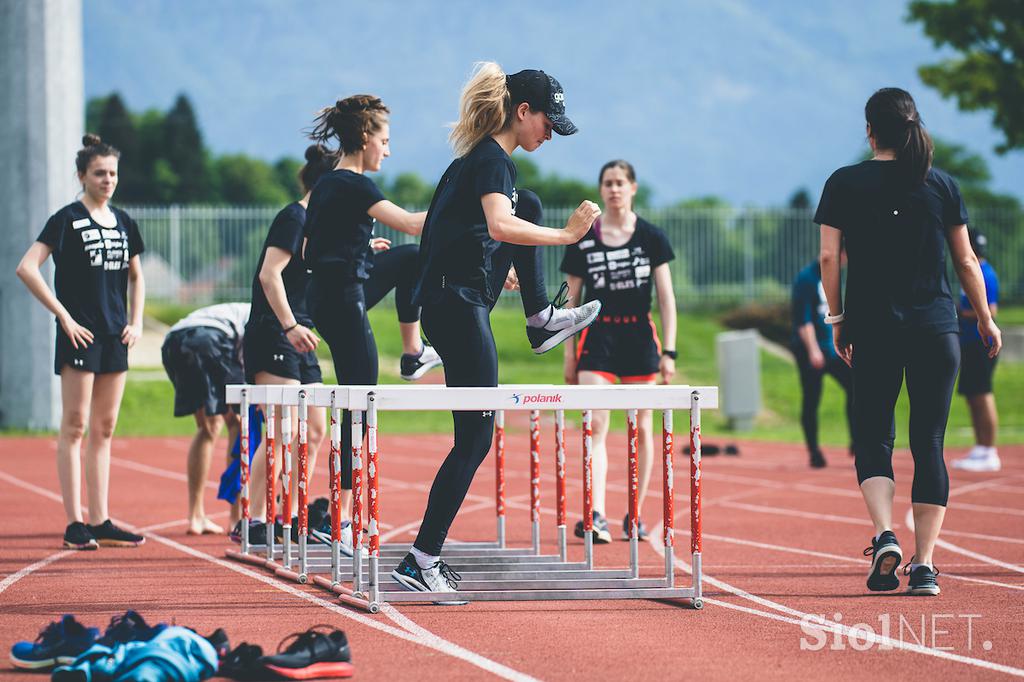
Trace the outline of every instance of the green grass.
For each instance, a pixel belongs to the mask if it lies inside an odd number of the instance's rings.
[[[778,441],[802,442],[799,424],[800,385],[794,364],[765,352],[761,353],[763,410],[752,431],[734,434],[738,437]],[[541,383],[560,384],[562,380],[562,353],[560,349],[538,357],[530,351],[521,310],[512,307],[496,309],[491,318],[499,353],[500,382],[505,383]],[[191,418],[173,419],[173,390],[166,380],[137,380],[130,375],[118,425],[120,435],[187,435],[195,428]],[[680,318],[677,345],[680,353],[677,382],[698,385],[717,384],[718,373],[715,357],[715,335],[724,330],[711,315],[682,314]],[[1024,364],[1001,362],[996,373],[996,394],[999,411],[1002,443],[1024,443],[1024,402],[1014,397],[1024,395]],[[370,313],[381,358],[381,383],[402,383],[397,374],[397,359],[402,351],[395,314],[389,307]],[[842,390],[830,379],[826,379],[819,417],[822,443],[841,447],[847,443]],[[450,433],[450,414],[435,412],[409,412],[397,417],[387,416],[382,428],[399,433]],[[965,401],[954,395],[947,437],[949,445],[967,445],[973,442]],[[908,409],[905,390],[897,406],[897,446],[906,446]],[[714,437],[727,433],[726,425],[718,410],[704,412],[704,431]],[[1000,322],[1005,325],[1024,323],[1024,308],[1010,308],[1000,311]],[[612,422],[623,428],[624,418],[620,415]],[[325,376],[325,381],[334,382],[334,376]]]

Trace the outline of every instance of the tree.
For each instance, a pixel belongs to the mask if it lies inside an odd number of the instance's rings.
[[[296,198],[294,193],[281,186],[273,168],[266,162],[243,155],[225,155],[217,158],[212,164],[220,191],[219,201],[227,204],[283,206]]]
[[[995,148],[998,153],[1024,148],[1024,4],[1019,0],[957,0],[950,2],[931,0],[914,0],[909,4],[908,21],[921,23],[925,33],[936,47],[950,47],[959,52],[959,56],[921,67],[917,70],[923,82],[939,91],[946,98],[956,98],[959,108],[966,111],[992,110],[994,124],[1005,136],[1004,142]]]
[[[176,203],[194,203],[212,200],[209,182],[209,174],[206,155],[192,106],[185,94],[180,94],[163,120],[163,144],[162,155],[166,160],[178,179]]]
[[[134,121],[119,94],[115,92],[106,98],[95,129],[104,142],[112,145],[120,151],[119,171],[118,198],[121,203],[137,203],[143,196],[148,174],[139,154],[139,143]]]

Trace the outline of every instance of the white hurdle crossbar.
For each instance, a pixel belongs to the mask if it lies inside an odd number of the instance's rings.
[[[272,419],[267,420],[267,544],[261,557],[249,541],[248,410],[242,408],[242,551],[228,550],[228,557],[269,568],[281,576],[304,583],[310,580],[336,593],[341,601],[376,613],[383,602],[450,601],[451,593],[407,592],[400,585],[380,581],[380,558],[397,562],[409,548],[408,544],[380,544],[378,419],[380,411],[447,410],[495,412],[496,503],[497,541],[448,543],[443,556],[463,576],[458,595],[466,600],[689,598],[696,609],[702,607],[701,570],[701,472],[700,409],[718,407],[717,387],[669,386],[578,386],[514,385],[491,388],[455,388],[428,386],[322,386],[228,385],[227,402],[241,406],[264,405],[268,418],[279,410],[282,418],[279,440]],[[594,569],[592,532],[592,411],[596,409],[621,409],[627,412],[629,568],[625,569]],[[638,409],[662,411],[662,450],[665,575],[660,578],[641,578],[639,568],[638,463]],[[528,411],[530,423],[530,493],[531,545],[527,548],[507,547],[505,515],[505,415],[507,411]],[[330,424],[331,545],[309,544],[306,511],[309,478],[306,433],[308,409],[328,409]],[[690,411],[690,500],[692,579],[690,587],[675,586],[673,409]],[[582,413],[584,560],[573,562],[567,559],[564,422],[566,409]],[[543,409],[555,410],[555,439],[557,555],[541,554],[540,501],[541,441],[539,412]],[[344,408],[352,414],[353,556],[348,567],[340,554],[341,412]],[[289,488],[291,439],[290,414],[298,409],[298,571],[293,571]],[[285,527],[282,548],[273,546],[274,448],[280,446]],[[362,493],[366,476],[368,549],[362,549]],[[365,457],[363,451],[363,412],[367,441]]]

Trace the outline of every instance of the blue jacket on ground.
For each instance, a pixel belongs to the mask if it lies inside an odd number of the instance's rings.
[[[52,682],[61,682],[73,680],[77,682],[200,682],[214,676],[218,668],[218,657],[215,648],[206,639],[189,629],[178,626],[171,626],[164,629],[149,641],[135,641],[108,647],[97,643],[78,657],[73,664],[56,668],[52,674]]]

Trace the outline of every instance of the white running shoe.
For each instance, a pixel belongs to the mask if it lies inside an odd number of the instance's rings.
[[[592,301],[575,308],[561,308],[567,301],[568,284],[563,282],[562,286],[552,303],[550,316],[543,326],[533,326],[527,323],[527,333],[533,352],[537,354],[542,354],[558,346],[561,342],[587,327],[596,320],[601,308],[601,301]]]
[[[953,467],[960,470],[975,472],[997,472],[1001,470],[1001,461],[995,447],[988,447],[976,446],[967,457],[953,461]]]
[[[461,579],[460,575],[452,570],[450,566],[444,562],[439,560],[430,567],[425,569],[420,567],[412,554],[408,553],[396,569],[391,572],[392,578],[406,589],[411,591],[430,592],[443,592],[457,594],[458,583]],[[433,602],[439,605],[465,605],[467,601],[458,599]]]
[[[414,381],[420,378],[431,369],[443,364],[442,359],[433,347],[424,341],[420,355],[402,354],[400,361],[400,373],[403,380],[410,381]]]

